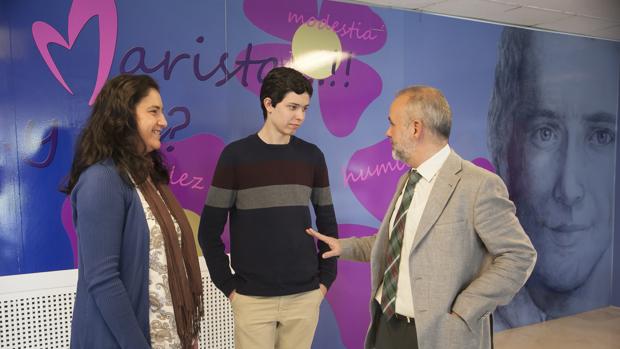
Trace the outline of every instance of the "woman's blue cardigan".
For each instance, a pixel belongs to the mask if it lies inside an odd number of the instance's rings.
[[[73,220],[78,236],[78,274],[77,292],[74,307],[71,334],[71,348],[95,349],[100,348],[129,348],[133,349],[150,348],[148,283],[149,279],[149,242],[150,236],[142,205],[135,188],[123,181],[112,160],[105,160],[90,167],[81,174],[77,183],[71,193]]]

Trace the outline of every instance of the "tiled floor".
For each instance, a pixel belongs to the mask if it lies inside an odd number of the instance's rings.
[[[600,309],[524,327],[504,331],[495,334],[495,349],[613,349],[620,349],[620,307],[608,307]]]

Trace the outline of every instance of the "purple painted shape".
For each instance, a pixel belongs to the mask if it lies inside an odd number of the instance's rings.
[[[496,173],[496,170],[492,163],[487,159],[483,157],[479,157],[472,160],[472,163],[491,172]]]
[[[73,94],[56,65],[47,46],[52,43],[71,49],[82,29],[91,18],[98,16],[100,41],[99,42],[99,62],[95,86],[89,101],[89,105],[93,104],[96,97],[106,81],[110,71],[114,55],[117,35],[117,13],[114,0],[74,0],[70,9],[68,17],[68,42],[63,38],[61,34],[46,22],[38,21],[32,24],[33,38],[42,57],[55,78],[69,93]]]
[[[192,211],[199,215],[202,211],[217,162],[225,144],[219,137],[208,134],[198,134],[180,141],[162,143],[161,153],[165,156],[171,176],[170,181],[170,188],[184,208]]]
[[[364,110],[381,94],[382,88],[382,80],[378,73],[371,67],[365,63],[355,59],[342,62],[335,74],[331,76],[319,83],[320,109],[327,129],[334,135],[338,137],[344,137],[350,135],[355,128]]]
[[[338,277],[331,287],[327,295],[327,299],[333,310],[338,324],[342,340],[346,347],[351,349],[358,348],[363,348],[364,339],[370,321],[369,304],[371,290],[370,275],[370,267],[368,263],[364,263],[340,260],[338,262]],[[377,232],[377,228],[352,224],[339,224],[339,234],[340,238],[369,236]]]
[[[68,195],[63,202],[61,209],[61,221],[68,239],[70,242],[72,248],[73,256],[74,268],[77,268],[78,264],[77,239],[77,235],[73,225],[72,216],[72,212],[71,201]]]
[[[243,70],[236,74],[236,78],[241,82],[246,81],[247,85],[246,88],[253,92],[253,93],[259,97],[262,80],[270,70],[278,66],[284,65],[284,62],[290,61],[291,57],[291,46],[288,44],[279,44],[272,43],[268,44],[261,44],[251,47],[251,58],[254,60],[262,60],[266,61],[269,58],[273,58],[278,61],[276,65],[275,62],[267,62],[263,65],[254,64],[249,66],[247,70],[247,76],[243,77]],[[247,49],[242,51],[237,55],[236,60],[245,60]]]
[[[383,47],[387,39],[387,29],[382,19],[367,6],[356,5],[333,1],[326,0],[322,4],[320,12],[320,19],[322,23],[330,26],[338,35],[342,44],[343,51],[348,52],[353,52],[359,55],[368,54],[377,51]]]
[[[384,216],[395,191],[399,178],[409,167],[405,164],[392,158],[391,153],[391,143],[386,139],[369,147],[361,149],[355,152],[348,163],[345,174],[345,185],[349,186],[356,197],[363,206],[376,218],[381,221]]]
[[[183,208],[200,215],[202,211],[219,157],[225,145],[222,139],[216,136],[208,134],[197,134],[186,139],[179,141],[162,143],[161,152],[165,156],[171,176],[170,181],[170,187]],[[227,224],[222,235],[227,252],[229,252],[230,240]]]
[[[295,32],[300,26],[311,18],[316,18],[317,14],[318,5],[316,0],[298,0],[294,1],[284,0],[272,0],[268,1],[262,0],[245,0],[243,4],[244,13],[253,24],[264,31],[279,38],[289,41],[291,40]]]

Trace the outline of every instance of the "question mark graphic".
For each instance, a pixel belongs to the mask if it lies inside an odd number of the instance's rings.
[[[184,121],[180,124],[167,129],[161,136],[161,140],[169,136],[169,139],[174,139],[176,132],[185,128],[189,125],[191,120],[191,116],[190,112],[188,108],[183,106],[176,106],[169,110],[168,115],[170,117],[177,112],[182,112],[184,115]],[[165,149],[169,152],[174,150],[174,146],[170,145]]]
[[[32,159],[25,159],[26,162],[31,166],[38,168],[44,168],[48,166],[53,162],[58,144],[58,119],[51,119],[51,127],[49,132],[40,142],[41,147],[48,143],[50,144],[49,151],[45,159],[39,162]],[[34,120],[29,120],[26,125],[25,134],[26,139],[29,141],[33,138],[32,132],[34,127]]]

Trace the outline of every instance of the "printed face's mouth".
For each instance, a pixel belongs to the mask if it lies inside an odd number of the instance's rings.
[[[583,224],[567,223],[561,223],[563,224],[551,225],[544,225],[546,226],[550,229],[556,232],[561,233],[568,233],[588,230],[590,227],[590,225]]]
[[[549,224],[547,223],[543,223],[543,227],[547,230],[549,237],[557,246],[564,247],[570,247],[575,245],[579,242],[581,238],[589,236],[593,226],[590,224],[568,223]]]

